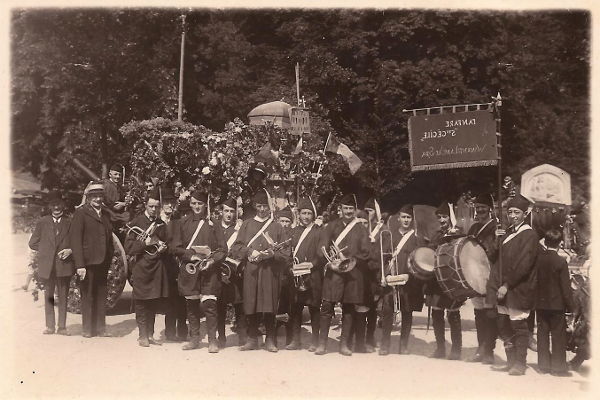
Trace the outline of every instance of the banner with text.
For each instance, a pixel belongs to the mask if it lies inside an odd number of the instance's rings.
[[[411,159],[411,170],[413,171],[497,165],[498,157],[496,134],[496,126],[493,113],[489,111],[468,111],[454,113],[414,116],[410,117],[408,122],[409,136],[409,148]]]

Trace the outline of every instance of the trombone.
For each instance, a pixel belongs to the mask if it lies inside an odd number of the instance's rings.
[[[397,257],[394,253],[393,239],[391,231],[386,229],[379,232],[380,257],[381,273],[381,286],[386,287],[391,286],[393,293],[393,304],[396,323],[400,313],[400,291],[398,286],[404,285],[407,281],[407,276],[404,274],[399,274],[399,270],[397,261]],[[389,245],[389,251],[384,251],[384,243]],[[390,274],[386,274],[386,268],[389,273]],[[387,261],[386,260],[387,257],[391,257]]]

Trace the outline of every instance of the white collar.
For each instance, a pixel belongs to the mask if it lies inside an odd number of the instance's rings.
[[[268,220],[269,218],[270,217],[261,218],[257,215],[255,215],[254,218],[255,221],[260,222],[264,222]]]
[[[156,218],[152,219],[148,214],[147,211],[144,211],[144,214],[147,218],[149,220],[152,222],[156,221]]]
[[[229,224],[231,225],[226,225],[222,220],[221,222],[221,226],[226,229],[227,229],[231,226],[233,225]]]
[[[313,227],[314,226],[314,222],[315,221],[311,222],[312,223],[306,226],[303,226],[304,229],[308,229]]]

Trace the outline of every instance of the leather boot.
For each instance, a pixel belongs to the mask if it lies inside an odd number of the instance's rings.
[[[480,362],[483,360],[484,352],[484,345],[486,334],[485,330],[486,328],[486,321],[484,321],[486,311],[482,309],[474,309],[474,314],[476,330],[478,346],[476,353],[466,361],[471,362]]]
[[[498,334],[497,329],[496,317],[494,317],[494,310],[489,310],[484,310],[485,314],[485,318],[483,323],[484,327],[484,332],[485,336],[484,339],[483,352],[482,363],[491,365],[495,363],[494,354],[494,350]]]
[[[506,356],[506,360],[507,364],[503,367],[498,367],[492,366],[493,371],[503,372],[507,372],[513,367],[515,360],[515,349],[514,345],[510,342],[505,342],[504,344]]]
[[[209,346],[208,351],[210,353],[219,353],[219,348],[216,337],[217,329],[217,304],[215,300],[210,299],[202,302],[202,309],[206,317],[206,322],[208,341]]]
[[[248,337],[245,344],[239,347],[239,350],[242,351],[256,350],[259,348],[258,345],[258,338],[256,337]]]
[[[248,325],[247,318],[243,311],[243,304],[235,304],[234,306],[236,322],[237,324],[238,345],[242,346],[246,343],[248,335]]]
[[[354,338],[354,352],[359,353],[366,353],[365,338],[367,312],[355,312],[353,316]]]
[[[258,349],[258,314],[253,314],[249,315],[246,315],[246,321],[248,326],[247,329],[248,335],[246,343],[240,347],[241,352],[242,351],[254,350]]]
[[[514,327],[515,333],[515,345],[514,362],[508,373],[516,376],[525,374],[527,353],[530,338],[527,324],[527,320],[519,320],[517,321],[511,321]]]
[[[301,349],[301,328],[302,312],[303,306],[298,307],[295,303],[292,307],[290,314],[290,319],[288,323],[291,328],[291,334],[292,338],[290,343],[286,346],[286,350],[296,350]]]
[[[450,326],[451,334],[452,345],[450,353],[448,356],[448,360],[460,360],[461,357],[462,343],[461,316],[459,311],[448,312],[448,321]]]
[[[353,313],[349,312],[342,315],[342,327],[340,347],[339,353],[346,356],[351,356],[352,352],[348,346],[348,343],[352,329],[353,321]]]
[[[379,354],[384,356],[389,354],[390,345],[391,339],[391,334],[393,326],[393,309],[384,301],[388,300],[384,298],[383,313],[382,317],[381,336],[381,341],[380,345]]]
[[[270,313],[264,313],[264,322],[266,333],[265,345],[265,349],[270,352],[277,352],[278,350],[276,343],[275,315]]]
[[[375,336],[374,338],[375,331],[377,327],[377,314],[376,305],[372,304],[369,310],[366,314],[366,330],[365,349],[367,353],[375,352],[376,345]]]
[[[314,354],[317,355],[323,355],[327,353],[326,346],[327,348],[328,335],[330,327],[332,317],[329,315],[324,315],[320,315],[319,323],[318,346]]]
[[[148,340],[148,336],[146,314],[146,310],[144,302],[137,300],[134,305],[135,309],[135,316],[138,327],[139,335],[138,340],[138,344],[142,347],[149,347],[150,345]]]
[[[311,331],[312,329],[311,343],[308,349],[309,352],[315,352],[318,346],[319,338],[320,325],[319,316],[319,310],[317,307],[309,306],[309,309],[311,317]]]
[[[412,323],[413,317],[411,311],[406,312],[402,312],[401,328],[400,343],[399,353],[404,355],[409,354],[408,347],[408,342],[410,337],[410,333],[412,328]]]
[[[435,352],[431,356],[431,358],[445,358],[446,354],[445,341],[445,329],[444,310],[437,310],[433,309],[431,313],[432,318],[432,322],[436,343],[436,348]]]

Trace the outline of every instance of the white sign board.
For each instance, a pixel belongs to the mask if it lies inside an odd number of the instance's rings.
[[[526,171],[521,178],[521,194],[527,198],[535,202],[544,202],[568,205],[572,205],[570,174],[559,168],[548,164],[544,164]]]

